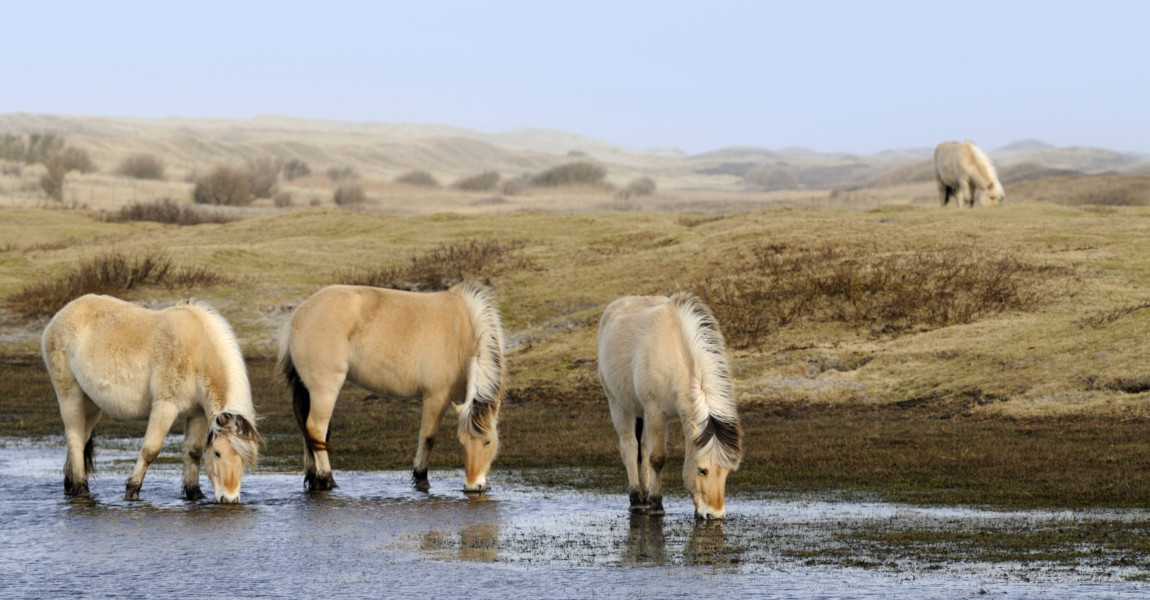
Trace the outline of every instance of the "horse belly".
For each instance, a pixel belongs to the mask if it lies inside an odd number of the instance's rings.
[[[105,413],[110,417],[121,420],[147,420],[151,411],[151,396],[149,388],[150,374],[145,370],[132,370],[128,369],[111,371],[87,372],[83,369],[72,368],[72,372],[84,393]]]

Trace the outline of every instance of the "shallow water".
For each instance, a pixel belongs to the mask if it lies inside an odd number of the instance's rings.
[[[725,523],[697,523],[687,498],[667,498],[665,518],[626,515],[626,496],[533,487],[511,473],[493,473],[493,491],[477,498],[461,493],[461,472],[433,472],[430,495],[411,490],[407,472],[336,472],[339,489],[327,494],[306,495],[299,474],[249,473],[243,481],[243,505],[229,506],[181,501],[179,464],[155,464],[146,478],[139,503],[120,499],[136,442],[102,440],[91,501],[67,501],[62,492],[63,444],[0,440],[0,597],[19,597],[381,597],[558,598],[569,597],[692,598],[734,594],[807,598],[967,598],[1004,595],[1013,598],[1145,598],[1150,589],[1136,568],[1115,568],[1112,563],[982,563],[959,556],[939,564],[898,557],[869,557],[859,562],[811,560],[811,552],[850,543],[837,533],[857,528],[1029,529],[1053,523],[1147,519],[1146,511],[1002,512],[797,498],[730,498]]]

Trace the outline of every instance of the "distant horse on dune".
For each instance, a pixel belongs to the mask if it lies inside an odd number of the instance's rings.
[[[738,419],[723,337],[710,309],[692,294],[678,293],[672,296],[627,296],[614,301],[606,309],[600,321],[598,341],[598,369],[620,445],[629,485],[631,513],[663,514],[661,475],[666,458],[666,419],[679,417],[685,437],[683,484],[693,498],[697,519],[722,519],[725,515],[724,498],[725,482],[730,472],[738,468],[742,455],[742,432]]]
[[[92,430],[103,413],[120,420],[146,420],[148,424],[138,459],[126,485],[125,500],[137,500],[144,475],[161,450],[163,440],[177,418],[186,418],[183,491],[188,500],[200,500],[199,472],[201,456],[217,502],[238,503],[244,466],[254,466],[260,443],[245,364],[231,327],[217,312],[205,303],[186,302],[161,311],[150,310],[109,296],[83,295],[60,310],[46,327],[42,339],[43,357],[56,393],[64,425],[67,448],[64,485],[67,495],[89,496],[88,476],[93,464]]]
[[[960,207],[974,207],[977,196],[983,206],[994,206],[1005,200],[1005,194],[994,166],[989,159],[976,145],[969,141],[960,142],[944,141],[937,146],[934,155],[934,167],[942,207],[946,206],[951,196],[955,196],[956,204]]]
[[[422,399],[422,420],[413,472],[415,488],[427,491],[429,455],[447,406],[453,405],[458,412],[458,438],[462,446],[465,466],[464,492],[483,492],[487,487],[487,476],[498,449],[497,419],[505,382],[501,318],[487,287],[466,281],[443,293],[418,293],[362,286],[335,285],[324,288],[307,299],[294,311],[280,344],[279,366],[292,390],[295,415],[305,441],[305,488],[319,492],[335,487],[330,461],[329,422],[345,379],[379,395]]]

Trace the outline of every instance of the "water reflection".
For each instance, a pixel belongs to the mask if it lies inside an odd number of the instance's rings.
[[[740,562],[739,553],[735,547],[727,547],[726,522],[711,520],[697,520],[684,547],[684,563],[693,566],[729,566]]]
[[[664,521],[662,517],[654,517],[642,514],[630,514],[629,519],[629,526],[622,558],[622,563],[661,565],[666,564],[666,544],[664,534]]]

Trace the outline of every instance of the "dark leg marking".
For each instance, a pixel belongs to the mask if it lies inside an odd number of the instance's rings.
[[[633,514],[646,514],[648,511],[648,501],[645,495],[641,492],[636,490],[629,493],[630,507],[629,511]]]
[[[646,513],[653,516],[661,516],[665,514],[662,496],[651,496],[649,507]]]
[[[415,489],[422,492],[428,492],[430,488],[428,480],[428,471],[426,470],[413,470],[412,481]]]
[[[201,500],[205,497],[199,485],[184,485],[183,492],[184,498],[188,501],[196,501]]]
[[[309,472],[305,474],[305,490],[310,491],[328,491],[334,488],[338,487],[335,483],[331,473],[321,475],[313,472]]]
[[[141,484],[129,481],[126,485],[126,489],[124,497],[124,500],[133,501],[139,500],[139,492],[141,488]]]
[[[83,454],[84,460],[85,476],[95,471],[94,460],[94,441],[92,437],[89,438],[85,445]]]
[[[78,482],[73,479],[71,475],[66,473],[64,482],[65,494],[68,496],[89,497],[90,493],[88,483],[85,481]]]

